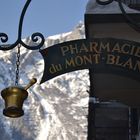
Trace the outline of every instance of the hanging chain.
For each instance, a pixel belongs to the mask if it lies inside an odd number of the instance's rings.
[[[17,48],[18,48],[17,51],[17,53],[16,58],[17,56],[16,61],[16,74],[15,85],[18,85],[19,81],[19,73],[20,59],[20,49],[21,45],[19,44]]]

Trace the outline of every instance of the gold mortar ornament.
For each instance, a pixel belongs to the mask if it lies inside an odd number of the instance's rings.
[[[18,86],[14,86],[6,88],[1,91],[1,95],[5,102],[5,109],[3,110],[3,114],[8,117],[17,118],[15,117],[20,117],[24,115],[24,112],[22,108],[24,100],[27,99],[28,95],[27,89],[28,89],[37,82],[36,78],[32,78],[34,79],[31,79],[27,86],[23,87]]]
[[[0,32],[0,50],[7,51],[12,49],[16,47],[18,48],[16,58],[16,67],[15,82],[15,86],[8,87],[4,89],[1,91],[1,95],[5,102],[5,109],[3,110],[3,114],[8,117],[12,117],[15,118],[24,115],[24,112],[22,108],[24,100],[27,99],[28,95],[27,89],[31,87],[32,85],[36,83],[37,79],[33,78],[26,87],[23,87],[19,86],[19,80],[20,56],[20,50],[21,46],[27,48],[25,49],[34,50],[39,50],[44,45],[45,39],[43,35],[41,33],[37,32],[33,33],[31,36],[31,40],[33,43],[33,45],[29,44],[26,44],[26,42],[23,42],[22,37],[22,29],[24,17],[28,7],[30,5],[31,1],[32,0],[26,0],[24,7],[23,7],[19,21],[18,32],[18,37],[16,41],[12,44],[6,44],[9,38],[7,34],[3,32]],[[2,41],[2,45],[1,43]]]

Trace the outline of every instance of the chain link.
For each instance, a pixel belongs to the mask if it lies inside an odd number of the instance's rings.
[[[18,85],[19,81],[19,73],[20,59],[20,49],[21,45],[19,44],[17,48],[19,49],[17,49],[16,62],[16,74],[15,85]]]

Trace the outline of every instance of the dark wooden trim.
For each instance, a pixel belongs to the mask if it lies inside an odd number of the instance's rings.
[[[89,35],[89,24],[87,20],[87,15],[85,15],[84,19],[85,29],[85,33],[86,39],[90,38]]]
[[[85,21],[84,19],[85,25],[85,31],[86,39],[91,38],[89,34],[89,30],[90,30],[89,26],[92,24],[96,24],[100,23],[104,24],[105,23],[128,23],[122,14],[85,14]],[[89,102],[88,111],[88,133],[87,140],[96,140],[96,135],[95,118],[95,103],[93,102]],[[139,116],[135,113],[137,113],[137,109],[131,109],[131,127],[132,135],[136,135],[138,131],[137,130],[138,126],[138,122],[137,118]],[[94,81],[94,71],[93,69],[89,69],[90,87],[89,98],[95,98]],[[140,14],[128,14],[129,16],[137,22],[140,22]],[[135,138],[132,138],[132,140],[135,140]]]
[[[136,10],[140,10],[140,4],[130,4],[129,7]]]
[[[93,24],[102,23],[102,24],[105,23],[120,23],[127,22],[123,15],[124,14],[85,14],[85,25]],[[128,16],[130,16],[134,21],[139,22],[140,22],[140,14],[128,14]]]
[[[90,100],[91,98],[95,98],[94,87],[94,80],[93,82],[94,76],[94,71],[93,69],[89,69],[89,77],[90,83],[89,96],[88,111],[88,120],[87,118],[88,123],[88,127],[87,130],[88,128],[87,135],[87,140],[96,140],[96,136],[95,121],[95,106],[94,102],[91,102]],[[85,32],[86,39],[90,38],[89,33],[89,29],[88,25],[89,25],[86,21],[87,20],[83,20],[85,21]]]

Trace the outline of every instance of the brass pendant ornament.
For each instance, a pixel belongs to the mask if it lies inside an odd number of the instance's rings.
[[[22,46],[30,50],[37,50],[41,48],[44,44],[45,40],[43,35],[41,33],[37,32],[32,34],[31,37],[31,41],[35,43],[37,45],[30,46],[26,44],[22,40],[22,28],[24,17],[28,7],[31,2],[31,0],[27,0],[24,6],[20,17],[18,29],[18,37],[14,44],[8,45],[5,44],[8,40],[8,36],[6,33],[0,32],[0,40],[3,44],[0,44],[0,50],[1,50],[5,51],[10,50],[16,47],[18,47],[16,65],[16,71],[15,86],[10,87],[6,88],[1,91],[1,95],[5,102],[5,108],[3,111],[3,113],[5,116],[14,118],[22,116],[24,113],[23,109],[22,108],[24,100],[27,99],[28,95],[27,89],[31,87],[32,85],[36,83],[37,80],[34,78],[32,79],[26,87],[23,87],[19,86],[18,81],[19,83],[19,75],[20,57],[20,47]]]
[[[24,100],[27,99],[28,95],[27,89],[29,89],[32,85],[36,83],[38,81],[34,78],[33,78],[26,87],[15,86],[6,88],[1,91],[1,95],[5,102],[5,110],[4,108],[3,113],[5,116],[14,118],[23,116],[24,114],[24,112],[22,108]]]
[[[36,78],[33,78],[26,87],[20,87],[19,84],[19,74],[20,58],[20,45],[18,45],[17,59],[16,64],[16,71],[15,86],[10,87],[6,88],[1,91],[1,95],[5,102],[5,109],[3,110],[3,114],[8,117],[17,118],[15,117],[20,117],[24,115],[24,112],[22,108],[24,100],[27,99],[28,95],[27,89],[28,89],[34,84],[37,82]]]

